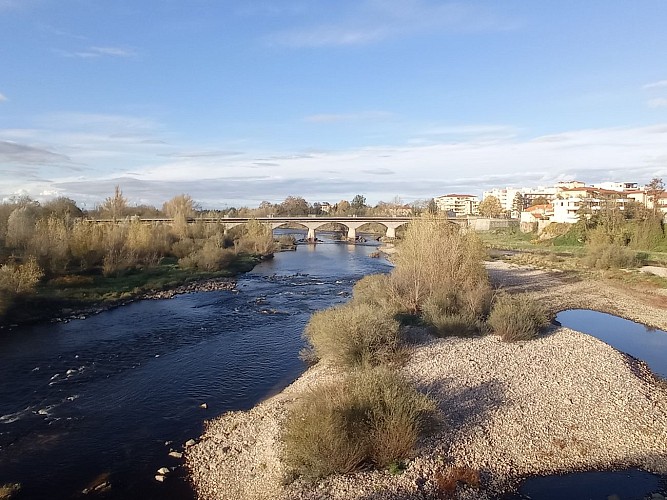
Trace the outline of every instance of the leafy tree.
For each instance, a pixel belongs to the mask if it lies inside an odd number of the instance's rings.
[[[512,211],[514,212],[521,213],[524,209],[524,198],[522,194],[523,193],[517,192],[514,197],[512,207]]]
[[[485,217],[500,217],[504,211],[501,204],[499,199],[493,196],[488,196],[481,202],[478,209],[480,214]]]
[[[75,201],[66,197],[57,197],[43,204],[44,210],[61,219],[83,217],[83,211],[77,206]]]
[[[281,204],[276,207],[279,214],[285,216],[304,216],[308,214],[310,208],[306,200],[302,197],[288,196]]]
[[[428,202],[426,208],[427,212],[432,215],[437,214],[438,210],[438,207],[433,197]]]
[[[366,199],[362,194],[357,194],[353,199],[350,205],[352,210],[355,215],[362,215],[366,208]]]

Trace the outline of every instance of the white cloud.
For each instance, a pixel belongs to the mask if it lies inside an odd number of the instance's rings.
[[[652,108],[667,107],[667,98],[655,98],[648,101],[648,106]]]
[[[279,32],[270,37],[273,43],[294,47],[312,47],[358,45],[377,42],[394,37],[437,32],[464,33],[513,29],[517,26],[515,21],[510,21],[487,9],[462,3],[449,2],[445,3],[426,0],[364,0],[359,2],[338,21]]]
[[[129,48],[107,46],[103,47],[97,46],[93,46],[82,50],[76,51],[70,51],[59,49],[54,49],[55,53],[63,57],[89,59],[104,57],[111,57],[128,58],[137,56],[137,52],[133,49]]]
[[[642,88],[646,90],[663,88],[667,88],[667,80],[661,80],[659,81],[654,82],[646,84],[642,87]]]
[[[187,192],[206,207],[230,205],[257,205],[261,200],[280,201],[290,194],[302,195],[310,201],[338,201],[362,193],[372,203],[399,195],[406,200],[427,198],[447,192],[462,191],[480,194],[484,189],[508,185],[547,185],[564,178],[576,178],[590,183],[608,180],[634,180],[643,184],[653,177],[667,177],[667,123],[648,127],[625,127],[566,131],[533,138],[511,133],[517,129],[507,125],[477,124],[431,128],[444,135],[428,136],[429,142],[348,149],[343,151],[281,151],[259,150],[231,155],[236,150],[224,144],[165,144],[144,142],[157,130],[140,128],[133,134],[118,136],[117,124],[147,121],[141,118],[98,115],[98,125],[89,128],[81,115],[71,115],[68,123],[80,123],[79,127],[56,132],[54,128],[0,130],[0,140],[4,140],[5,155],[25,159],[23,164],[3,167],[0,198],[23,188],[35,196],[50,190],[92,204],[105,198],[119,181],[129,199],[140,199],[158,205],[180,192]],[[57,170],[44,165],[58,159],[62,165]],[[494,140],[479,139],[490,133]],[[457,141],[451,141],[449,133],[456,134]],[[71,168],[86,165],[86,170]]]
[[[0,94],[0,102],[6,101],[8,100],[6,96],[1,93]]]

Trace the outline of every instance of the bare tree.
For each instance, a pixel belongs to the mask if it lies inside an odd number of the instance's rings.
[[[662,178],[654,177],[645,187],[646,193],[648,197],[648,200],[652,203],[652,207],[654,215],[658,213],[660,209],[660,199],[665,191],[665,186],[663,182]]]
[[[128,205],[127,199],[123,195],[119,185],[116,185],[114,195],[105,199],[101,207],[101,210],[104,215],[115,220],[123,217],[127,213]]]
[[[194,217],[197,206],[189,194],[179,194],[163,204],[163,211],[167,217],[174,218],[179,216],[187,218]]]

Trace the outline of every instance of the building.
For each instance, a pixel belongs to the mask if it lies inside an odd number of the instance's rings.
[[[521,193],[523,204],[523,208],[527,208],[533,204],[534,200],[542,199],[548,202],[556,198],[557,192],[556,187],[549,187],[539,186],[536,188],[527,187],[513,188],[509,187],[503,188],[495,188],[491,190],[483,192],[483,200],[492,195],[499,200],[503,209],[509,213],[515,212],[514,202],[517,193]]]
[[[620,192],[635,191],[639,190],[639,184],[636,182],[602,182],[604,183],[592,184],[592,187],[608,190]]]
[[[439,211],[446,212],[453,212],[457,217],[471,215],[475,215],[478,213],[479,201],[478,197],[474,195],[462,194],[450,194],[434,198],[434,200]]]
[[[495,188],[489,191],[484,191],[482,199],[485,199],[492,196],[499,200],[502,208],[507,212],[511,212],[513,209],[513,204],[517,193],[520,193],[523,198],[523,193],[522,188],[513,188],[507,187],[505,188]],[[525,201],[524,206],[525,208]]]

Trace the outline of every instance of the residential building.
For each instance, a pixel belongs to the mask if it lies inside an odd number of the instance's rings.
[[[452,211],[457,217],[461,216],[474,215],[478,214],[479,201],[478,197],[474,195],[464,194],[450,194],[434,198],[434,200],[439,211],[447,212]]]
[[[556,188],[540,186],[536,188],[525,187],[515,188],[508,187],[504,188],[495,188],[491,190],[483,192],[483,200],[489,196],[493,196],[499,200],[503,209],[508,212],[515,212],[514,202],[517,192],[522,195],[524,208],[529,207],[535,199],[542,198],[549,202],[556,197]]]
[[[592,184],[592,187],[608,190],[624,192],[629,191],[635,191],[639,190],[639,184],[636,182],[602,182],[604,183]]]

